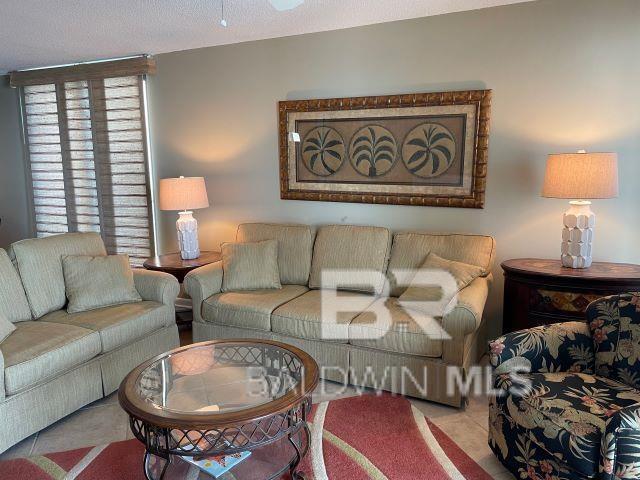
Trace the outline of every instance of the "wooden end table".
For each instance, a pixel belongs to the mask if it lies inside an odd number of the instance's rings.
[[[562,266],[560,260],[523,258],[504,261],[501,265],[504,272],[504,300],[503,329],[504,333],[546,324],[568,321],[583,320],[586,307],[592,301],[604,296],[633,291],[640,291],[640,265],[619,263],[595,262],[588,269],[575,269]]]
[[[179,253],[174,253],[151,257],[146,260],[143,265],[145,269],[164,272],[172,275],[182,284],[187,273],[195,269],[221,260],[221,252],[213,251],[203,251],[197,259],[189,260],[183,260]]]
[[[182,284],[187,273],[195,269],[221,260],[221,252],[215,251],[202,251],[200,256],[196,259],[190,260],[182,260],[180,253],[174,253],[151,257],[146,260],[143,264],[145,269],[164,272],[172,275]],[[176,322],[180,330],[190,329],[191,325],[192,317],[186,318],[176,313]]]

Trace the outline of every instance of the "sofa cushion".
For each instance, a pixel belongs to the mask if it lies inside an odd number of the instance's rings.
[[[309,284],[310,288],[333,288],[371,293],[381,293],[384,287],[384,281],[381,276],[366,274],[356,282],[352,284],[356,272],[362,270],[378,272],[384,274],[387,263],[391,241],[391,233],[387,228],[378,227],[343,225],[330,225],[322,227],[318,230],[314,247],[311,271]],[[322,273],[329,270],[345,270],[347,271],[322,285]]]
[[[37,319],[50,312],[58,310],[64,307],[66,303],[65,287],[62,263],[62,257],[69,255],[106,255],[106,251],[100,235],[96,233],[70,233],[42,238],[22,240],[11,245],[10,254],[17,265],[31,310],[33,318]]]
[[[400,275],[394,270],[407,270],[418,269],[425,261],[428,254],[432,252],[441,257],[451,260],[482,267],[482,276],[488,275],[491,269],[495,248],[495,242],[492,237],[480,235],[452,234],[434,234],[413,232],[395,234],[391,251],[388,268],[388,274],[390,285],[390,296],[399,296],[405,291],[413,275],[405,276]]]
[[[317,339],[347,343],[349,336],[349,323],[375,300],[375,296],[359,293],[334,291],[312,290],[280,306],[271,315],[271,328],[273,332],[305,339]],[[323,303],[323,292],[325,295]]]
[[[222,250],[223,276],[222,283],[222,292],[264,289],[280,289],[281,285],[277,261],[278,249],[277,241],[273,240],[243,243],[222,243]]]
[[[607,420],[619,410],[640,403],[640,392],[628,386],[608,379],[581,373],[534,373],[520,376],[531,382],[531,389],[523,397],[512,394],[499,396],[491,399],[489,430],[492,446],[508,461],[510,457],[520,455],[526,443],[531,442],[526,450],[535,459],[539,449],[547,452],[576,472],[590,478],[598,472],[602,436]],[[496,376],[496,386],[500,388],[509,384],[509,374]]]
[[[31,320],[31,312],[20,277],[16,269],[5,250],[0,249],[0,314],[11,322],[15,322]]]
[[[63,270],[65,282],[66,294],[68,299],[67,312],[72,313],[87,311],[103,307],[143,301],[135,287],[133,273],[129,261],[129,255],[123,255],[96,256],[78,255],[67,256],[63,258]]]
[[[285,285],[280,289],[267,289],[251,291],[226,292],[213,295],[204,301],[202,314],[205,321],[218,324],[267,331],[271,331],[271,313],[279,306],[309,291],[306,287],[298,285]]]
[[[443,331],[438,320],[418,312],[412,312],[404,309],[398,302],[398,298],[379,298],[364,312],[355,317],[349,325],[349,344],[361,346],[398,353],[434,357],[440,357],[442,353]]]
[[[111,351],[145,337],[151,333],[175,322],[173,309],[166,305],[151,301],[145,301],[135,303],[106,307],[89,311],[70,314],[63,310],[56,311],[42,317],[42,321],[76,326],[98,332],[101,343],[101,349],[102,353]]]
[[[244,242],[254,242],[268,240],[278,240],[278,264],[281,284],[289,284],[308,285],[313,245],[313,234],[310,227],[306,225],[255,223],[239,225],[235,241]]]
[[[99,334],[77,326],[52,323],[41,321],[27,321],[16,323],[16,329],[0,346],[5,362],[5,387],[7,395],[12,395],[31,387],[81,364],[89,360],[99,354],[101,349]]]

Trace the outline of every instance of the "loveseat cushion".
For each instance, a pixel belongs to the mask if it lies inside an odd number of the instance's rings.
[[[514,457],[521,456],[523,451],[532,452],[534,461],[540,451],[543,457],[545,451],[581,475],[591,477],[598,472],[601,442],[606,421],[620,410],[640,402],[640,392],[626,385],[608,379],[580,373],[536,373],[521,376],[531,382],[531,390],[523,396],[509,394],[490,399],[490,446],[507,462],[512,462]],[[497,387],[504,387],[508,375],[496,376]]]
[[[278,264],[280,275],[280,280],[283,285],[287,284],[308,285],[313,245],[313,234],[310,227],[306,225],[258,223],[247,223],[238,226],[236,241],[241,242],[255,242],[267,240],[276,240],[278,244]]]
[[[43,321],[75,326],[97,332],[101,343],[101,349],[103,353],[111,351],[145,337],[151,333],[175,322],[174,313],[170,306],[151,301],[141,301],[143,302],[106,307],[89,311],[70,314],[63,310],[56,311],[41,317]]]
[[[393,239],[388,268],[388,275],[391,289],[390,296],[399,296],[405,291],[413,275],[402,279],[395,270],[411,270],[420,268],[426,259],[427,255],[431,252],[446,259],[482,267],[485,277],[490,272],[495,251],[495,241],[491,236],[459,234],[433,234],[416,232],[396,233]]]
[[[309,290],[305,287],[300,285],[285,285],[280,289],[266,289],[260,290],[227,292],[216,294],[206,299],[203,303],[202,311],[203,319],[208,322],[230,326],[267,331],[271,331],[271,313],[279,306],[303,294]]]
[[[4,357],[5,367],[4,373],[6,394],[13,395],[62,373],[87,361],[99,354],[101,350],[99,334],[90,330],[76,326],[53,323],[42,321],[28,321],[16,323],[16,329],[2,344],[0,348]]]
[[[447,335],[442,329],[439,321],[419,312],[414,312],[407,310],[400,306],[397,298],[379,298],[363,312],[354,318],[349,325],[349,344],[397,353],[433,357],[440,357],[442,353],[443,334]]]
[[[66,303],[65,287],[62,263],[62,257],[69,255],[106,255],[106,251],[100,235],[96,233],[69,233],[49,237],[23,240],[13,243],[10,248],[10,256],[16,263],[34,319],[38,319],[46,314],[63,308]]]
[[[388,259],[391,242],[391,233],[388,229],[379,227],[344,225],[328,225],[320,228],[317,233],[314,248],[309,285],[311,289],[328,288],[357,291],[368,293],[381,293],[385,283],[382,275],[363,274],[365,278],[358,278],[357,282],[352,282],[358,272],[369,271],[384,274]],[[332,279],[323,283],[323,271],[344,270],[346,272],[336,275],[332,275]]]
[[[313,339],[347,343],[349,336],[349,325],[354,318],[375,301],[375,296],[355,292],[327,291],[323,302],[323,290],[312,290],[278,307],[271,315],[271,328],[273,332],[305,339]]]
[[[5,250],[0,249],[0,315],[3,315],[10,322],[15,322],[31,320],[31,311],[26,296],[22,282],[16,269]]]

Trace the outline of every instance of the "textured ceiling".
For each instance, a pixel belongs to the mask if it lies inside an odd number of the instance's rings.
[[[220,0],[0,0],[0,73],[18,69],[60,64],[145,53],[154,54],[217,45],[337,29],[521,2],[526,0],[308,0],[296,9],[280,12],[273,8],[267,0],[225,0],[225,15],[228,25],[225,29],[220,24]]]

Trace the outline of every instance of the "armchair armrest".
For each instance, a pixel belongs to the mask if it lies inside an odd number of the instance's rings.
[[[617,480],[623,478],[636,478],[640,469],[640,404],[640,395],[635,393],[634,398],[638,403],[632,406],[619,410],[611,412],[611,416],[606,420],[601,442],[601,456],[599,468],[600,478],[604,480]]]
[[[134,282],[137,291],[144,300],[150,300],[165,304],[174,308],[176,299],[180,289],[180,286],[176,278],[169,274],[161,272],[141,269],[133,269]]]
[[[193,305],[193,313],[194,321],[202,322],[202,305],[205,299],[221,291],[223,273],[222,262],[218,261],[193,270],[186,275],[184,283],[186,291],[192,299]]]
[[[513,372],[549,372],[568,371],[588,373],[594,373],[594,348],[589,328],[586,322],[579,322],[575,321],[546,325],[509,333],[489,342],[491,364],[495,369],[495,374],[501,374]]]

